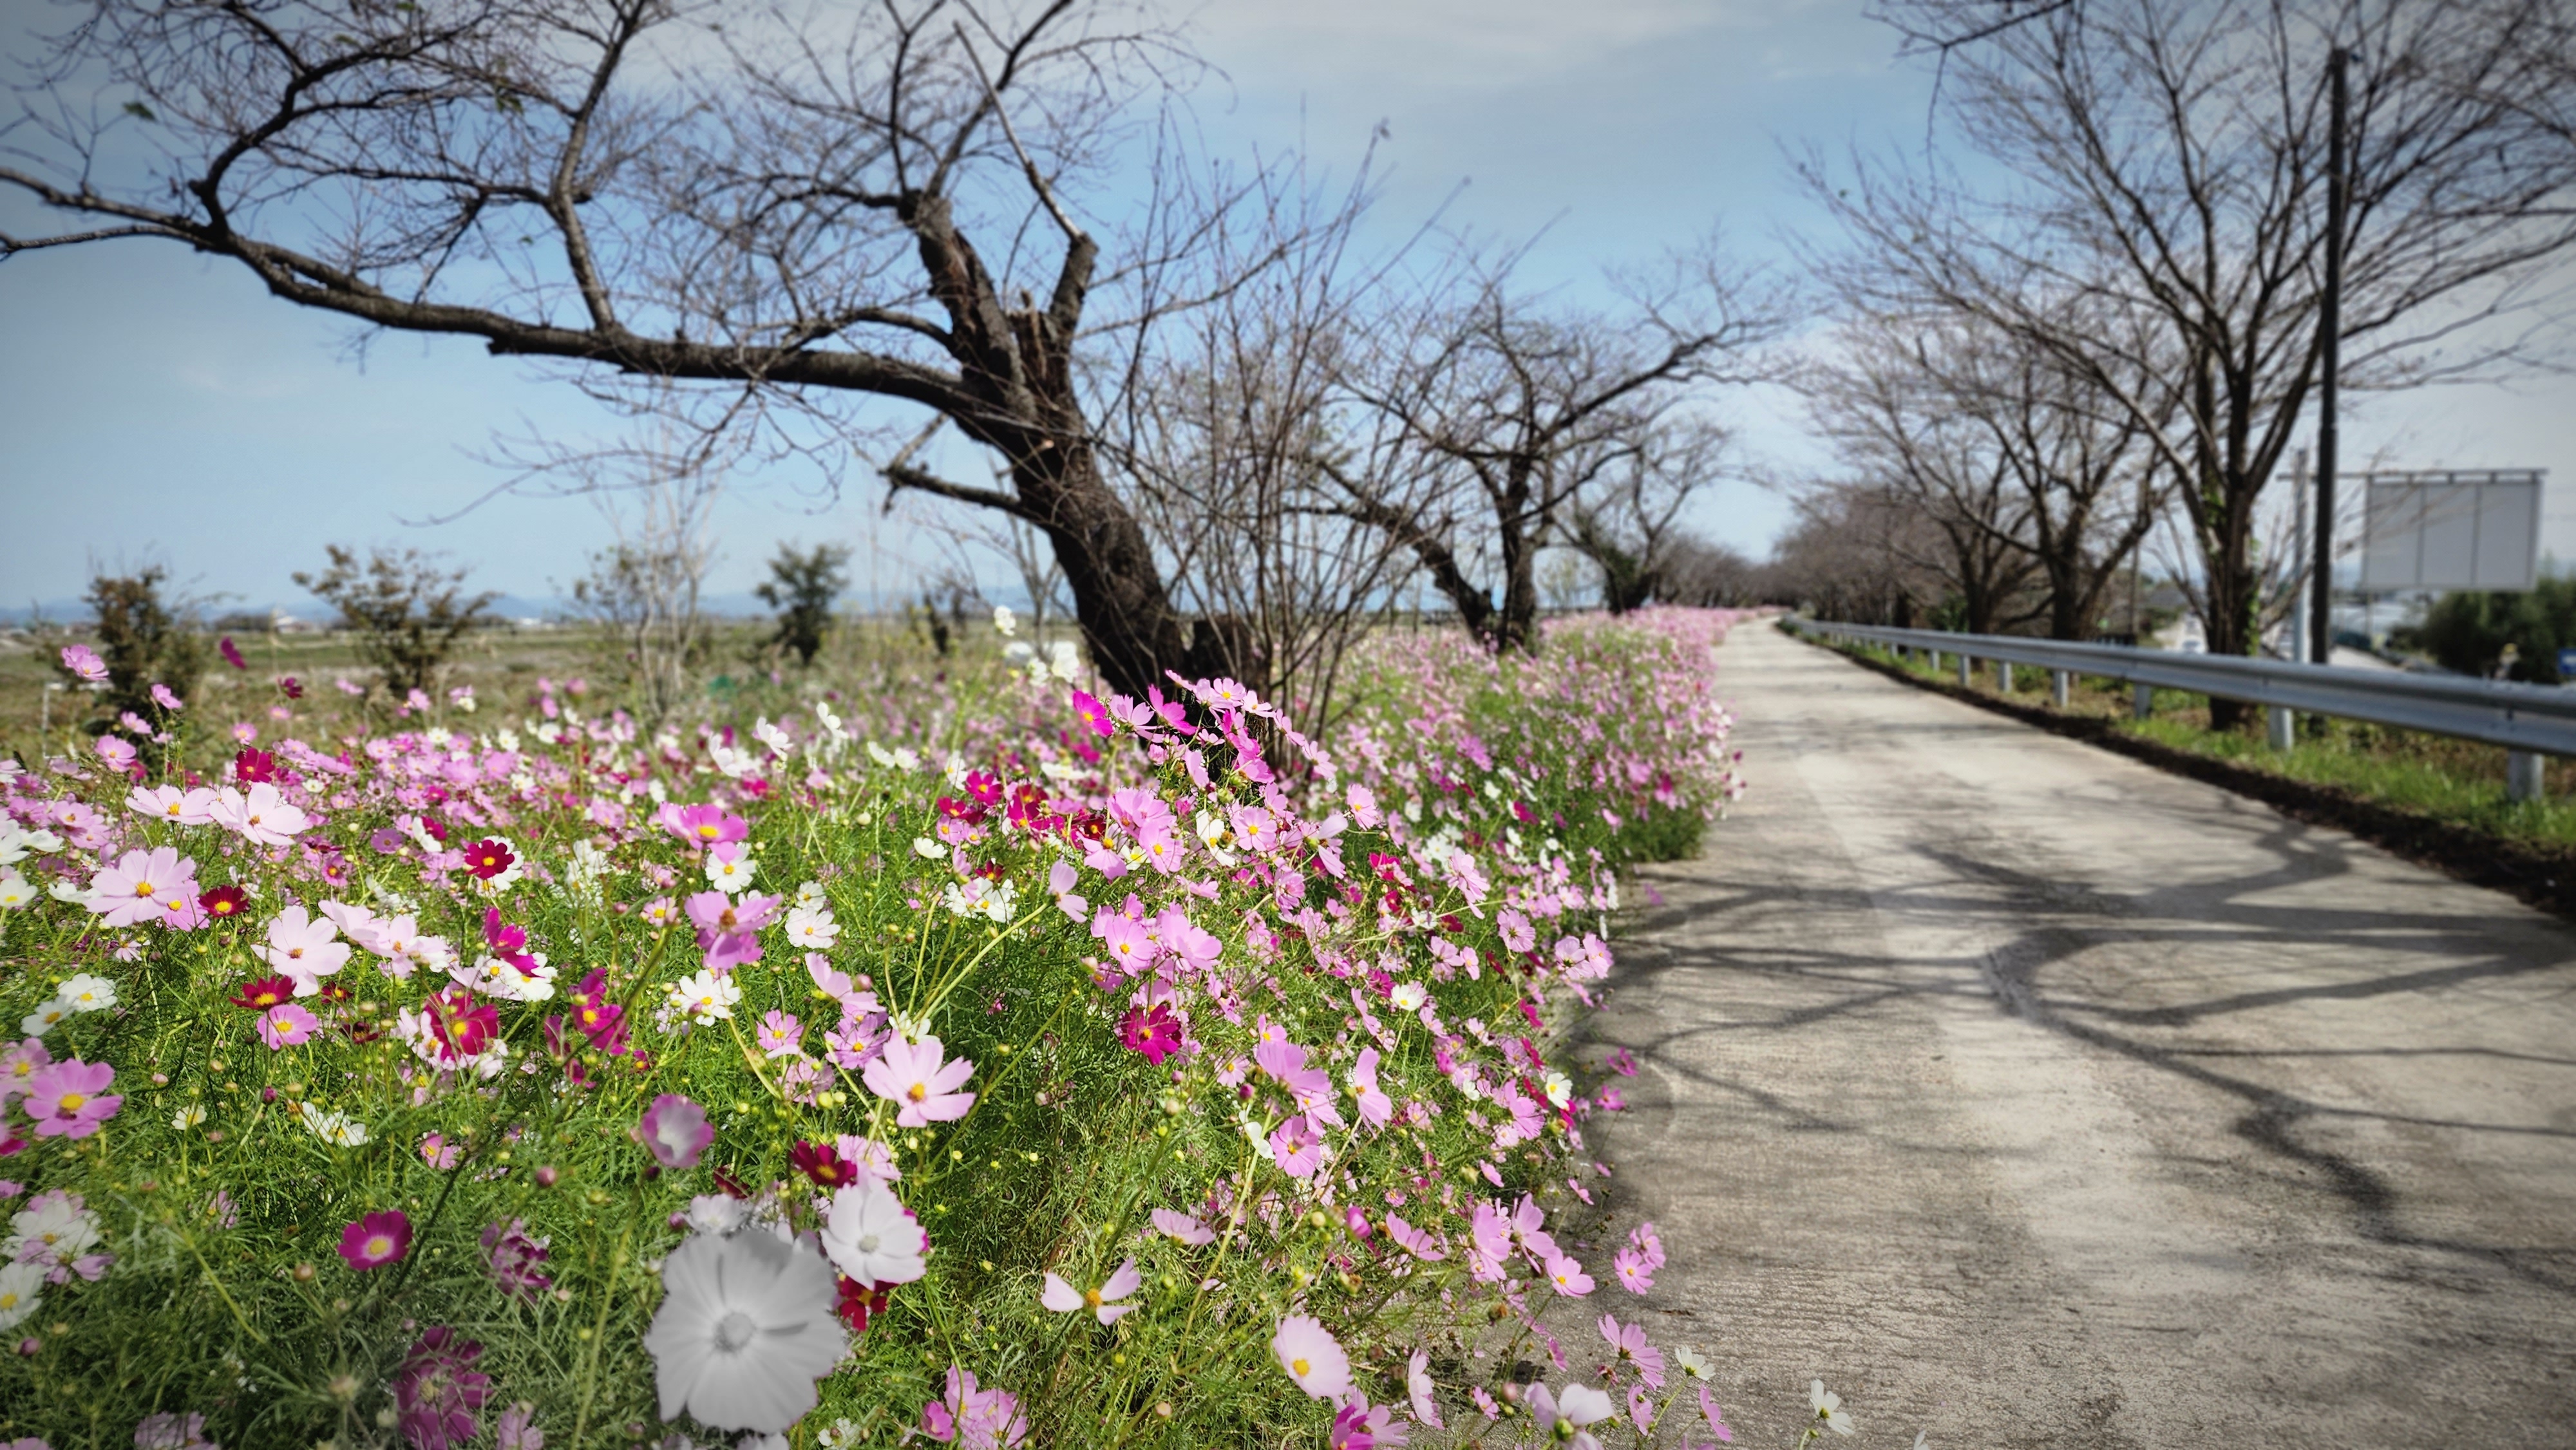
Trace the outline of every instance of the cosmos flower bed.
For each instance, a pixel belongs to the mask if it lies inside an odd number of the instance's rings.
[[[1558,626],[1537,658],[1498,663],[1447,637],[1386,638],[1360,667],[1366,704],[1321,743],[1227,680],[1105,701],[1032,672],[1007,694],[915,717],[817,702],[791,719],[654,737],[546,691],[508,725],[485,713],[371,738],[253,743],[201,779],[111,736],[84,759],[0,764],[0,1012],[23,1028],[0,1058],[0,1445],[149,1447],[792,1444],[1389,1446],[1440,1438],[1725,1438],[1706,1362],[1632,1322],[1665,1250],[1648,1224],[1587,1250],[1551,1235],[1552,1215],[1590,1200],[1583,1124],[1618,1101],[1559,1052],[1558,1035],[1611,964],[1604,935],[1625,864],[1688,850],[1737,786],[1709,670],[1725,614],[1656,611]],[[1539,1316],[1567,1295],[1600,1311],[1598,1340],[1559,1344]]]

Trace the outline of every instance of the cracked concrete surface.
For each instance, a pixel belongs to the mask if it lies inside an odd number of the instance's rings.
[[[1595,1122],[1594,1145],[1616,1169],[1615,1209],[1659,1223],[1672,1260],[1642,1304],[1659,1338],[1697,1343],[1713,1360],[1741,1442],[1785,1444],[1800,1426],[1807,1381],[1821,1376],[1859,1417],[1862,1445],[1973,1446],[2576,1446],[2576,929],[2248,801],[1876,676],[1756,624],[1719,653],[1722,694],[1735,705],[1752,793],[1712,835],[1706,859],[1656,868],[1593,1038],[1633,1050],[1630,1112]],[[1626,1314],[1639,1303],[1605,1289],[1601,1306]]]

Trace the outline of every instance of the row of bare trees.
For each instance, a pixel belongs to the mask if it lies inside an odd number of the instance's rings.
[[[1887,551],[1882,607],[1901,610],[1910,584],[1958,601],[1969,628],[2090,629],[2110,577],[2171,503],[2185,545],[2167,572],[2190,593],[2213,652],[2249,653],[2298,541],[2265,540],[2294,442],[2313,424],[2322,355],[2328,237],[2340,242],[2342,375],[2346,388],[2394,388],[2508,372],[2565,345],[2562,260],[2576,237],[2576,27],[2563,0],[1890,0],[1880,12],[1941,73],[1933,138],[1919,151],[1799,159],[1808,190],[1841,222],[1845,245],[1811,254],[1848,320],[1839,360],[1812,375],[1812,397],[1848,479],[1810,504]],[[2349,81],[2349,112],[2337,148],[2329,77],[2338,53]]]
[[[1539,551],[1572,546],[1598,562],[1622,602],[1646,598],[1681,497],[1705,478],[1713,436],[1695,401],[1709,384],[1748,374],[1779,324],[1708,245],[1658,271],[1615,278],[1613,308],[1587,311],[1524,281],[1518,254],[1438,233],[1363,251],[1370,184],[1328,186],[1290,158],[1240,169],[1197,150],[1184,99],[1198,63],[1149,11],[1121,0],[892,0],[865,7],[760,7],[703,0],[100,0],[23,75],[0,182],[70,220],[46,234],[0,236],[0,256],[62,246],[170,242],[242,267],[285,302],[343,316],[360,330],[460,335],[580,388],[634,420],[638,442],[519,439],[500,448],[518,486],[590,494],[635,487],[645,533],[680,545],[622,549],[600,583],[641,638],[688,589],[655,571],[694,545],[684,482],[800,467],[836,489],[856,464],[891,490],[982,512],[1031,572],[1060,577],[1095,663],[1113,687],[1140,693],[1167,673],[1223,674],[1322,701],[1343,644],[1419,570],[1490,646],[1521,649],[1534,639]],[[944,429],[991,463],[991,482],[941,472],[927,439]]]

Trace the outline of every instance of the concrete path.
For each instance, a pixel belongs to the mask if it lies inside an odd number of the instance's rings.
[[[1819,1376],[1857,1413],[1859,1445],[2004,1446],[2576,1446],[2576,929],[2217,790],[1892,682],[1754,624],[1718,658],[1753,788],[1698,861],[1648,871],[1654,894],[1593,1033],[1638,1057],[1629,1111],[1593,1134],[1618,1174],[1618,1209],[1657,1220],[1673,1260],[1645,1302],[1650,1322],[1712,1355],[1742,1443],[1785,1445]]]

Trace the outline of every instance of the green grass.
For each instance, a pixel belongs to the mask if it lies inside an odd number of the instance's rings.
[[[1997,690],[1992,666],[1983,664],[1973,675],[1972,693],[2069,716],[2102,719],[2117,732],[2183,752],[2299,782],[2340,789],[2364,800],[2519,841],[2576,848],[2576,761],[2548,760],[2542,799],[2517,803],[2506,799],[2505,748],[2355,721],[2302,716],[2300,738],[2289,752],[2271,749],[2259,711],[2241,730],[2213,730],[2207,696],[2158,688],[2151,719],[2131,719],[2132,686],[2122,681],[2079,676],[2062,711],[2051,702],[2044,670],[2016,670],[2018,688],[2007,698]],[[1844,651],[1957,690],[1955,662],[1937,671],[1923,660],[1898,660],[1890,650],[1863,646]]]

